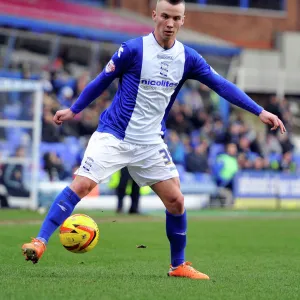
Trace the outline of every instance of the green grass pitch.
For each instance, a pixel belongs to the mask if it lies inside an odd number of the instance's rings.
[[[67,251],[60,245],[57,232],[51,238],[47,251],[39,263],[34,265],[30,262],[25,262],[20,249],[22,244],[37,234],[41,217],[35,213],[23,211],[0,211],[0,299],[52,299],[179,299],[228,299],[233,300],[248,299],[300,299],[300,229],[299,214],[285,213],[238,214],[230,213],[190,213],[186,257],[197,268],[211,277],[211,281],[198,281],[166,277],[169,265],[169,246],[165,233],[164,218],[159,214],[153,217],[116,217],[112,213],[84,212],[98,220],[100,231],[100,241],[94,250],[85,254],[74,254]],[[145,244],[147,249],[137,249],[138,244]]]

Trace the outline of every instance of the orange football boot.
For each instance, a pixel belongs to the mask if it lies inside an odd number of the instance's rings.
[[[205,274],[198,271],[191,266],[192,265],[191,262],[185,262],[174,269],[171,264],[170,269],[167,275],[169,276],[178,277],[183,277],[192,279],[203,280],[208,280],[210,279],[209,276]]]
[[[46,249],[46,245],[41,241],[35,238],[32,238],[32,241],[29,243],[24,244],[22,247],[22,251],[26,261],[32,261],[34,265],[35,264],[36,264],[43,254]]]

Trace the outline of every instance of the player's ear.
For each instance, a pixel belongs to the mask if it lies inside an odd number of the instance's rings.
[[[152,13],[152,18],[154,22],[156,22],[157,16],[156,10],[153,10]]]
[[[184,25],[185,19],[185,14],[182,19],[182,24],[180,25]]]

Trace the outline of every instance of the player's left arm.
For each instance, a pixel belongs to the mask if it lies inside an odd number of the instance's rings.
[[[260,106],[253,100],[244,92],[231,82],[227,80],[216,72],[198,53],[194,57],[194,62],[192,70],[192,79],[196,79],[206,85],[217,93],[222,97],[231,103],[254,114],[258,116],[263,123],[267,124],[272,126],[271,130],[275,130],[279,127],[282,133],[286,132],[285,126],[281,120],[275,115],[265,110]]]

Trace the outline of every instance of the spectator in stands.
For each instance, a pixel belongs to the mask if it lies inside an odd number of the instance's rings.
[[[216,162],[213,164],[212,169],[213,174],[217,187],[218,185],[218,190],[217,195],[212,195],[211,200],[211,205],[214,200],[218,200],[222,206],[229,206],[233,204],[233,198],[232,194],[234,177],[239,170],[239,166],[237,156],[238,152],[236,144],[232,143],[228,143],[226,147],[226,152],[217,156]]]
[[[208,142],[208,144],[211,144],[213,141],[213,121],[211,117],[208,117],[204,125],[201,129],[200,134],[200,139]]]
[[[98,117],[99,119],[98,113],[97,111],[92,109],[93,105],[82,112],[81,113],[80,120],[78,126],[78,132],[80,136],[91,136],[96,129],[98,125]]]
[[[250,141],[246,136],[242,136],[239,142],[238,147],[239,153],[243,153],[245,156],[247,160],[253,160],[257,157],[258,153],[252,152],[250,148]]]
[[[191,126],[190,122],[185,116],[183,112],[175,112],[177,113],[173,114],[170,115],[171,118],[168,122],[167,120],[169,130],[170,129],[172,129],[175,131],[179,134],[185,134],[183,133],[189,134],[191,131]]]
[[[204,105],[204,109],[207,113],[212,114],[215,112],[215,103],[214,103],[212,91],[214,93],[212,90],[205,85],[201,83],[196,82],[197,86],[197,88],[196,86],[198,92],[201,96]]]
[[[3,183],[5,186],[7,190],[9,195],[19,197],[29,197],[30,193],[24,184],[24,166],[21,164],[5,164],[3,170]],[[25,156],[25,149],[22,147],[18,147],[16,151],[14,156],[17,158],[24,158]]]
[[[270,154],[268,158],[265,159],[268,161],[268,166],[269,170],[274,171],[279,171],[280,169],[280,164],[281,158],[280,156],[275,154]]]
[[[264,156],[267,157],[272,154],[281,154],[282,152],[282,148],[279,142],[277,137],[276,136],[272,134],[268,134],[265,141],[263,150],[264,152]]]
[[[208,173],[209,171],[208,161],[207,154],[208,147],[207,142],[204,141],[199,145],[194,148],[186,157],[186,169],[188,172],[197,173]]]
[[[257,156],[254,160],[253,166],[253,170],[256,171],[262,171],[267,169],[268,167],[268,161],[263,158],[264,157]]]
[[[184,100],[184,104],[191,108],[193,112],[194,111],[198,111],[203,110],[204,106],[201,95],[200,95],[196,89],[191,89],[191,88],[185,93]]]
[[[248,126],[243,120],[241,123],[241,138],[245,137],[249,142],[249,147],[251,151],[252,152],[256,153],[262,156],[262,152],[260,144],[258,140],[258,135],[256,131]]]
[[[169,137],[167,142],[169,150],[173,159],[173,162],[177,165],[184,165],[185,163],[185,150],[184,145],[177,133],[175,131],[171,130],[169,134]]]
[[[53,122],[53,116],[52,112],[48,109],[44,109],[42,123],[42,141],[44,142],[55,143],[60,142],[60,128],[56,126]]]
[[[245,153],[240,153],[238,156],[237,161],[238,159],[238,165],[240,170],[250,170],[252,167],[253,163],[248,159],[247,158]]]
[[[297,171],[297,167],[295,162],[293,160],[293,155],[291,151],[287,151],[289,152],[284,153],[282,158],[280,166],[280,170],[286,173],[295,173]]]
[[[44,160],[44,169],[47,173],[51,182],[54,181],[64,180],[68,177],[68,173],[66,172],[62,162],[55,152],[49,152],[45,153],[43,158]]]
[[[63,87],[58,97],[59,102],[62,108],[65,108],[71,106],[73,102],[73,97],[74,93],[71,87],[67,86]]]
[[[60,105],[58,101],[57,100],[56,95],[52,93],[47,93],[47,91],[44,95],[43,103],[44,109],[43,113],[50,112],[53,114],[56,110],[57,109],[59,109]]]
[[[294,146],[292,142],[289,134],[284,134],[286,135],[277,135],[279,143],[280,143],[282,150],[282,154],[286,154],[284,153],[290,152],[294,150]]]
[[[223,144],[225,143],[226,137],[225,125],[220,118],[216,118],[214,123],[213,128],[214,143],[218,143]]]
[[[226,140],[225,138],[226,144],[230,144],[232,143],[237,145],[239,142],[242,132],[242,126],[239,122],[235,122],[231,124],[230,125],[227,131],[226,136]]]
[[[90,76],[89,72],[83,72],[79,77],[76,82],[76,88],[74,97],[77,98],[81,93],[86,86],[89,82],[90,80]]]
[[[233,180],[235,175],[239,169],[238,163],[237,156],[238,153],[236,144],[233,143],[229,143],[226,147],[226,153],[222,154],[219,155],[216,160],[216,165],[215,172],[217,185],[222,187],[227,188],[232,191],[233,187]]]
[[[190,120],[194,129],[201,129],[207,121],[208,120],[208,116],[205,111],[201,111],[195,111],[193,114],[193,115]]]

